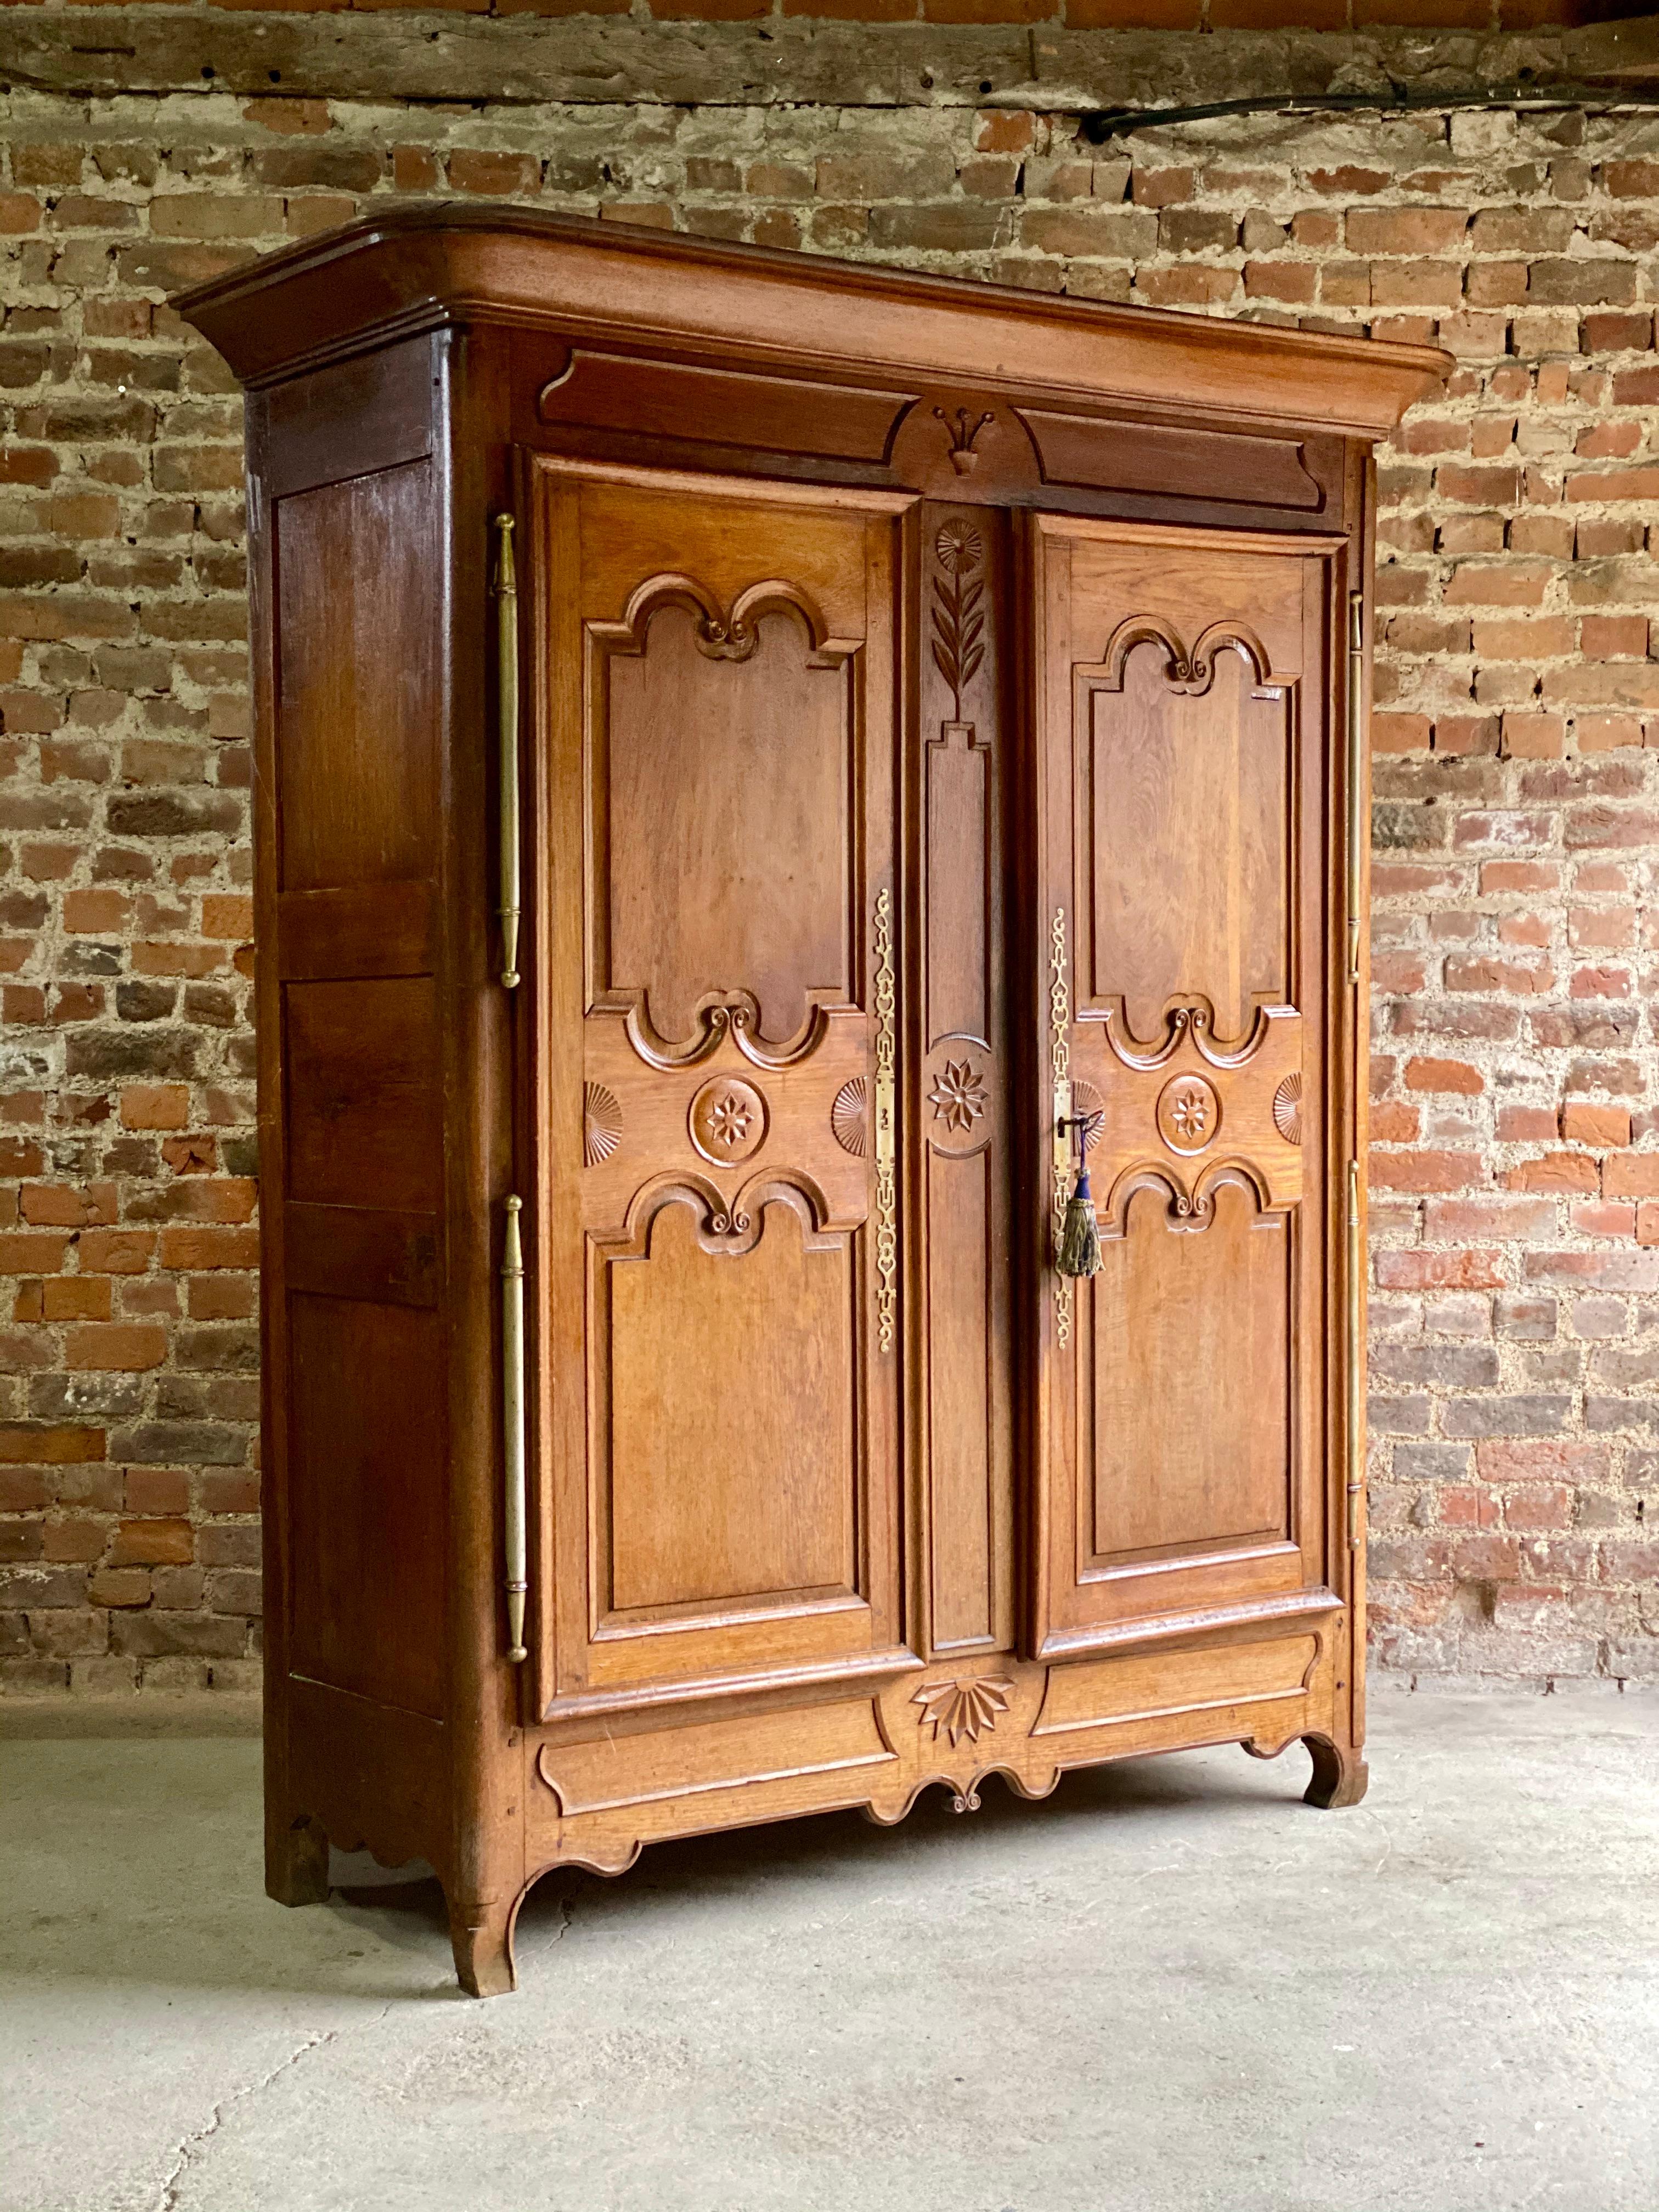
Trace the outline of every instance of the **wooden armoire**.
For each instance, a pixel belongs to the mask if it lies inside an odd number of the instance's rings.
[[[562,218],[442,208],[393,211],[237,270],[179,302],[246,383],[252,579],[263,1230],[269,1887],[291,1904],[326,1894],[328,1841],[438,1870],[467,1989],[510,1987],[514,1916],[531,1882],[556,1865],[620,1871],[649,1840],[850,1805],[890,1824],[934,1783],[970,1809],[989,1773],[1039,1797],[1068,1769],[1182,1745],[1310,1746],[1316,1805],[1362,1792],[1367,686],[1373,443],[1447,367],[1437,351],[1079,301]],[[1057,1273],[1057,1235],[1083,1158],[1100,1228],[1097,1274]]]

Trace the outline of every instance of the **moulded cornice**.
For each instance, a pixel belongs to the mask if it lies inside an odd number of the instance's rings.
[[[1236,417],[1380,436],[1453,365],[1444,351],[1259,324],[1095,303],[759,247],[705,242],[650,228],[516,210],[441,206],[398,209],[314,238],[178,295],[173,305],[216,347],[244,383],[258,386],[399,335],[450,324],[499,323],[657,348],[691,357],[709,351],[831,376],[873,373],[945,385],[1158,406],[1192,406]]]

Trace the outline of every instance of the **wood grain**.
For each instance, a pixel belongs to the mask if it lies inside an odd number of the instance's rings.
[[[619,1869],[653,1838],[854,1804],[889,1823],[933,1786],[971,1812],[989,1772],[1038,1797],[1070,1766],[1207,1741],[1312,1749],[1311,1803],[1352,1804],[1363,1791],[1363,1561],[1345,1526],[1344,1218],[1348,1162],[1364,1158],[1364,998],[1342,963],[1346,598],[1368,586],[1376,495],[1367,447],[1444,357],[1257,325],[1129,312],[512,212],[398,211],[201,287],[186,307],[260,387],[249,399],[264,1276],[268,1886],[289,1904],[324,1893],[329,1840],[439,1869],[462,1985],[480,1995],[513,1985],[513,1924],[529,1882],[555,1864]],[[532,1485],[528,1665],[507,1660],[499,1229],[509,1193],[524,1199]],[[500,987],[492,515],[519,521],[524,982]],[[1056,1054],[1088,1134],[1104,1264],[1060,1305],[1051,1237]]]

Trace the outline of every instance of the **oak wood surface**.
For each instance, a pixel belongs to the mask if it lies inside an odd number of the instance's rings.
[[[1367,586],[1375,495],[1366,441],[1437,368],[1431,353],[1083,306],[545,220],[471,216],[383,220],[201,289],[185,306],[262,388],[251,399],[268,1596],[267,1869],[272,1894],[301,1903],[325,1884],[321,1839],[432,1861],[447,1887],[458,1974],[478,1995],[512,1986],[512,1923],[528,1881],[556,1863],[617,1869],[652,1838],[854,1803],[887,1822],[934,1784],[970,1810],[989,1771],[1038,1796],[1069,1766],[1203,1741],[1313,1748],[1310,1803],[1352,1803],[1363,1790],[1363,1559],[1348,1538],[1347,1164],[1364,1156],[1364,980],[1346,974],[1347,745],[1346,599]],[[507,1195],[525,1199],[531,1548],[527,1665],[507,1659],[500,1266]],[[524,982],[500,984],[493,514],[517,517]],[[1072,1285],[1054,1271],[1055,1073],[1089,1125],[1103,1269]]]

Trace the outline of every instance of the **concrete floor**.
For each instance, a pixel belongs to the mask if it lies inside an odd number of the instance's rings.
[[[1024,1804],[993,1784],[977,1817],[956,1818],[937,1792],[892,1832],[847,1815],[656,1849],[623,1880],[557,1876],[539,1888],[520,1920],[519,1996],[478,2004],[458,1995],[435,1900],[283,1911],[259,1887],[258,1744],[249,1736],[17,1740],[15,1711],[0,1745],[0,2208],[16,2212],[1656,2212],[1659,2194],[1659,1694],[1376,1695],[1370,1800],[1358,1810],[1322,1815],[1301,1805],[1304,1753],[1267,1765],[1218,1749],[1070,1778],[1045,1804]]]

